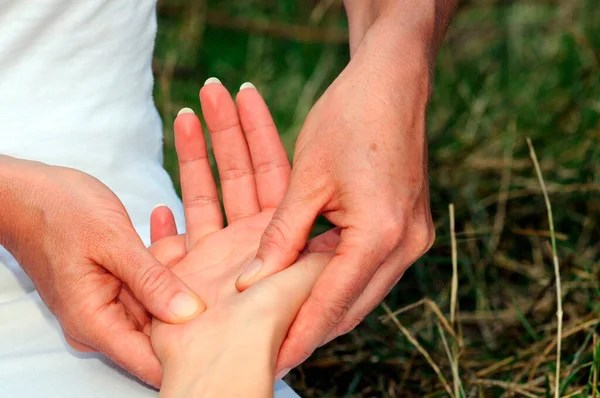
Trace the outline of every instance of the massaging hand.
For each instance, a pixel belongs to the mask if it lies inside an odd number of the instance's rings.
[[[286,371],[308,357],[316,347],[352,329],[383,299],[413,262],[429,249],[434,239],[434,230],[429,207],[425,134],[425,110],[429,95],[429,67],[425,62],[416,64],[415,52],[406,51],[412,58],[403,63],[387,62],[388,53],[378,50],[378,43],[386,43],[385,35],[375,40],[375,31],[363,40],[353,55],[351,62],[312,108],[297,139],[289,189],[264,233],[256,259],[240,277],[236,285],[242,290],[292,264],[304,246],[316,217],[320,213],[342,230],[336,254],[320,277],[307,301],[302,307],[283,346],[278,367]]]
[[[146,309],[163,321],[178,322],[188,320],[204,308],[188,287],[155,259],[147,250],[135,231],[123,206],[114,194],[98,180],[80,171],[33,162],[13,160],[2,167],[12,167],[27,179],[26,198],[18,216],[18,228],[13,234],[7,246],[31,278],[44,301],[59,320],[67,340],[74,348],[84,351],[101,351],[133,374],[150,383],[159,385],[162,375],[160,363],[152,349],[148,335],[151,319]]]
[[[290,171],[289,162],[266,106],[255,88],[246,88],[238,94],[239,120],[234,103],[226,89],[220,84],[208,84],[201,91],[202,110],[210,131],[223,191],[223,202],[228,223],[225,229],[216,187],[208,161],[206,145],[199,119],[192,113],[180,113],[175,122],[175,135],[187,229],[186,235],[177,235],[172,214],[165,206],[155,209],[151,218],[153,244],[149,250],[188,285],[206,303],[207,311],[186,324],[172,325],[158,321],[153,322],[151,341],[165,368],[165,378],[171,363],[175,367],[193,356],[196,373],[204,375],[218,365],[218,361],[205,358],[214,354],[207,345],[222,353],[232,346],[238,347],[262,341],[259,335],[249,339],[251,333],[264,334],[274,346],[257,355],[263,357],[275,349],[275,355],[298,309],[308,295],[317,276],[331,255],[324,253],[312,253],[335,247],[337,234],[329,233],[312,241],[298,264],[242,293],[237,292],[235,282],[239,274],[256,253],[260,238],[286,188]],[[264,374],[272,388],[275,362],[273,358],[272,368]],[[255,365],[260,358],[248,358],[245,368]],[[199,361],[211,364],[205,369],[200,369]]]

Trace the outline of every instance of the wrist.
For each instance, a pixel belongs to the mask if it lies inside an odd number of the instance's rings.
[[[32,218],[31,213],[35,213],[32,209],[36,194],[34,173],[33,168],[34,162],[18,159],[3,155],[0,155],[0,203],[2,203],[2,210],[0,213],[0,244],[15,256],[18,249],[17,243],[22,241],[22,237],[26,237],[29,229],[28,225],[32,223]]]
[[[373,0],[369,1],[357,0],[344,0],[345,7],[348,15],[351,54],[353,55],[366,37],[374,31],[383,29],[387,31],[385,36],[379,44],[402,44],[402,47],[397,49],[406,56],[407,52],[406,44],[410,43],[410,48],[420,46],[425,48],[432,63],[438,51],[457,4],[457,0]]]
[[[163,361],[164,375],[161,396],[166,398],[239,396],[260,398],[272,396],[275,366],[280,344],[271,329],[265,327],[245,329],[231,327],[224,330],[212,330],[208,333],[199,333],[187,346],[183,346]],[[209,329],[212,325],[206,325],[205,330]]]

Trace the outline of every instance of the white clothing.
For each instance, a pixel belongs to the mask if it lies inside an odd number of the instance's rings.
[[[184,228],[183,211],[170,179],[162,166],[162,125],[152,97],[153,82],[151,63],[156,31],[155,0],[0,0],[0,154],[79,169],[96,177],[114,191],[124,204],[144,243],[149,244],[149,215],[156,204],[164,203],[173,209],[179,228]],[[57,321],[40,299],[29,279],[10,255],[0,247],[0,397],[47,397],[51,398],[86,397],[144,398],[158,396],[156,392],[115,367],[102,355],[75,353],[65,342]],[[277,398],[298,397],[289,387],[280,382],[275,387]]]

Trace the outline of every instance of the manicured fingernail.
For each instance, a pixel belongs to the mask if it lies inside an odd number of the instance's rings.
[[[204,86],[208,85],[209,84],[222,84],[220,80],[218,78],[214,77],[210,77],[205,81]]]
[[[253,84],[249,82],[244,82],[240,87],[239,91],[241,91],[248,88],[255,89],[257,88],[253,85]]]
[[[183,114],[192,113],[190,114],[195,114],[195,112],[190,108],[184,107],[178,112],[177,116],[179,116]]]
[[[292,370],[288,368],[287,369],[283,369],[279,372],[277,374],[275,378],[275,380],[276,382],[282,379]]]
[[[180,292],[174,296],[169,305],[170,311],[178,318],[183,319],[191,317],[199,311],[200,307],[198,300],[186,293]]]
[[[263,265],[263,261],[258,258],[254,258],[248,265],[245,270],[240,276],[236,282],[240,284],[244,284],[251,280],[258,272]]]
[[[153,211],[154,210],[160,207],[169,207],[165,204],[160,203],[162,204],[158,204],[154,207]]]

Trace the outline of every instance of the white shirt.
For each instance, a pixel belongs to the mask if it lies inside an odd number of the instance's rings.
[[[0,153],[16,157],[80,169],[98,178],[116,193],[123,203],[143,241],[149,244],[149,215],[156,204],[164,203],[173,209],[178,226],[184,227],[183,211],[170,179],[162,166],[162,125],[152,98],[153,81],[151,63],[156,31],[155,0],[0,0]],[[12,257],[0,247],[0,397],[113,397],[117,398],[156,397],[157,393],[115,367],[103,355],[75,353],[65,342],[57,321],[40,299],[31,282]],[[296,397],[292,390],[283,383],[276,383],[276,398]]]

